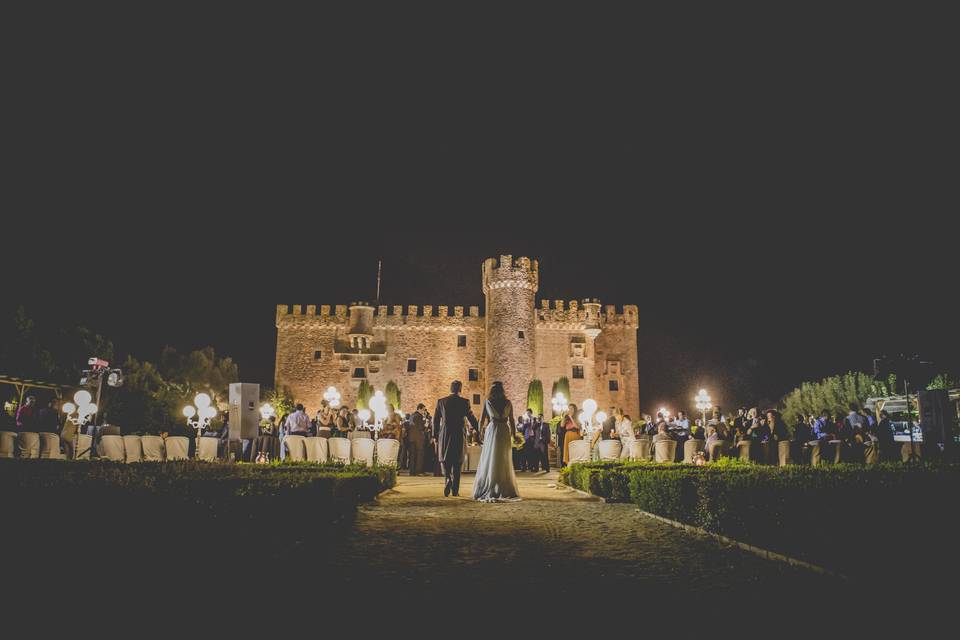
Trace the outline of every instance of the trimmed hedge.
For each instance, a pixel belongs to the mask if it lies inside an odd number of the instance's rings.
[[[358,503],[370,500],[396,483],[396,470],[391,467],[305,463],[249,464],[214,464],[194,461],[121,463],[103,461],[75,462],[52,460],[0,460],[0,499],[5,515],[18,524],[0,534],[4,541],[61,545],[67,532],[73,532],[96,552],[118,553],[151,547],[195,554],[199,545],[212,544],[226,553],[244,552],[259,547],[278,553],[290,542],[323,544],[339,522],[354,512]]]
[[[729,461],[699,467],[676,464],[633,463],[590,463],[570,465],[562,471],[561,482],[616,502],[632,502],[642,510],[764,548],[854,573],[869,570],[869,563],[879,557],[889,557],[894,549],[913,554],[922,535],[928,542],[941,536],[944,544],[956,537],[952,514],[960,481],[960,465],[906,465],[895,463],[870,466],[852,465],[774,467]]]

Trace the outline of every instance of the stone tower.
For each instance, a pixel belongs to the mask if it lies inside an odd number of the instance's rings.
[[[519,416],[526,408],[528,384],[536,375],[536,306],[535,299],[539,281],[538,263],[523,256],[515,260],[509,255],[500,256],[499,264],[496,258],[487,259],[482,266],[483,290],[486,300],[486,345],[485,362],[487,387],[495,381],[503,382],[507,398],[513,403],[515,413]]]

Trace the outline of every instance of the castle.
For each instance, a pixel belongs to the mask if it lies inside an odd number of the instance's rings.
[[[448,394],[451,380],[463,381],[463,396],[470,400],[478,417],[491,382],[502,381],[518,415],[526,408],[528,384],[535,378],[543,382],[545,415],[551,416],[550,395],[553,383],[563,376],[569,378],[571,401],[579,404],[592,397],[602,411],[616,405],[635,418],[639,416],[637,331],[639,309],[634,305],[602,307],[599,300],[535,302],[539,281],[538,261],[506,255],[482,263],[482,286],[486,301],[486,316],[481,315],[478,307],[454,306],[452,316],[448,306],[399,306],[373,306],[362,302],[332,307],[309,305],[278,305],[276,317],[277,337],[275,380],[277,389],[289,388],[297,402],[302,402],[311,413],[318,409],[325,390],[334,385],[342,396],[342,403],[354,408],[359,384],[364,380],[380,391],[393,379],[401,391],[401,410],[409,413],[422,401],[432,410],[437,399]]]

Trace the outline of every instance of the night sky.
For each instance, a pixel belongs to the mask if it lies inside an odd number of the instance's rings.
[[[243,380],[272,383],[276,303],[344,304],[374,295],[377,259],[383,259],[383,304],[481,305],[480,263],[504,252],[541,260],[541,298],[599,297],[604,304],[638,304],[641,408],[690,406],[698,387],[707,387],[722,406],[773,402],[801,381],[853,369],[867,370],[880,353],[916,352],[942,369],[960,369],[960,348],[956,339],[957,235],[947,227],[957,210],[944,125],[953,118],[932,54],[916,65],[903,53],[861,55],[862,49],[818,42],[816,55],[801,41],[779,36],[752,50],[749,45],[683,49],[681,38],[662,48],[647,38],[639,51],[621,37],[600,38],[597,48],[567,37],[563,48],[533,47],[510,54],[487,41],[466,57],[427,47],[404,67],[404,49],[363,48],[358,39],[340,53],[325,39],[323,53],[261,50],[177,47],[140,34],[121,49],[85,47],[36,61],[43,69],[19,77],[31,90],[11,91],[7,156],[3,259],[6,280],[4,308],[21,303],[47,321],[85,324],[111,337],[119,352],[153,360],[165,343],[184,349],[209,345],[237,360]]]

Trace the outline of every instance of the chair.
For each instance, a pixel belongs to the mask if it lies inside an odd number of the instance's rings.
[[[351,451],[352,458],[355,463],[362,463],[372,467],[374,460],[374,455],[375,445],[373,439],[360,437],[352,440]]]
[[[789,441],[778,441],[777,445],[778,457],[778,462],[779,466],[785,466],[791,464],[791,449],[792,443]]]
[[[479,465],[479,461],[482,450],[482,446],[474,445],[467,445],[462,471],[476,471]]]
[[[709,461],[716,462],[726,454],[727,450],[727,441],[723,440],[714,440],[706,450]]]
[[[655,455],[655,462],[659,463],[674,462],[676,453],[677,442],[670,440],[661,440],[654,443]]]
[[[352,441],[347,438],[335,437],[329,439],[328,444],[330,462],[337,462],[347,464],[351,463],[351,445]]]
[[[329,455],[329,447],[326,438],[320,437],[308,437],[306,440],[306,459],[309,461],[323,463],[327,462]]]
[[[17,457],[24,458],[28,458],[32,459],[39,458],[39,451],[40,441],[39,434],[35,432],[20,432],[17,437],[17,444],[19,453]]]
[[[400,444],[398,440],[388,438],[377,440],[376,445],[376,450],[377,464],[382,465],[397,466]]]
[[[622,449],[622,443],[618,440],[612,439],[614,440],[602,440],[598,443],[599,457],[601,461],[619,460]]]
[[[864,460],[865,464],[870,465],[878,464],[880,457],[879,453],[880,453],[879,443],[871,441],[866,443],[865,442],[864,453]]]
[[[141,462],[143,455],[141,437],[137,435],[128,435],[123,436],[123,440],[125,459],[126,463]]]
[[[739,460],[743,462],[751,462],[751,453],[753,442],[749,439],[743,439],[736,443]]]
[[[141,442],[143,453],[143,461],[163,461],[165,458],[165,443],[162,437],[154,435],[145,435],[141,437]]]
[[[282,449],[284,452],[284,459],[294,461],[303,461],[307,460],[306,445],[306,436],[286,435],[281,444]]]
[[[40,444],[39,457],[43,459],[64,459],[60,449],[60,437],[55,433],[50,433],[44,432],[39,434],[40,438]]]
[[[17,432],[5,431],[0,431],[0,458],[11,458],[15,457],[17,436]]]
[[[125,461],[125,445],[122,436],[118,435],[103,435],[100,439],[97,449],[99,457],[116,462],[121,462]]]
[[[705,441],[691,438],[684,442],[684,450],[683,462],[689,464],[693,464],[695,454],[699,451],[703,451],[705,446]]]
[[[590,462],[591,458],[590,443],[583,439],[571,441],[569,444],[569,463],[572,464],[578,462]]]
[[[915,459],[918,460],[922,459],[922,445],[918,442],[904,442],[901,446],[901,460],[905,463],[910,461],[912,453]]]
[[[72,451],[72,455],[73,459],[83,459],[88,460],[91,458],[91,454],[93,447],[93,437],[90,435],[81,433],[75,436],[76,442],[76,450]],[[71,450],[73,446],[73,442],[71,442]]]
[[[632,438],[625,438],[621,437],[621,446],[620,460],[625,461],[629,461],[631,454],[632,443],[636,440]]]
[[[200,437],[196,455],[199,460],[208,461],[216,461],[218,458],[218,451],[219,439],[214,437]]]
[[[631,460],[638,461],[647,461],[651,459],[652,448],[651,447],[651,440],[641,438],[633,441],[630,445],[630,451],[629,456]]]
[[[185,460],[189,458],[189,451],[190,439],[185,436],[168,436],[164,442],[166,458],[168,460]]]

